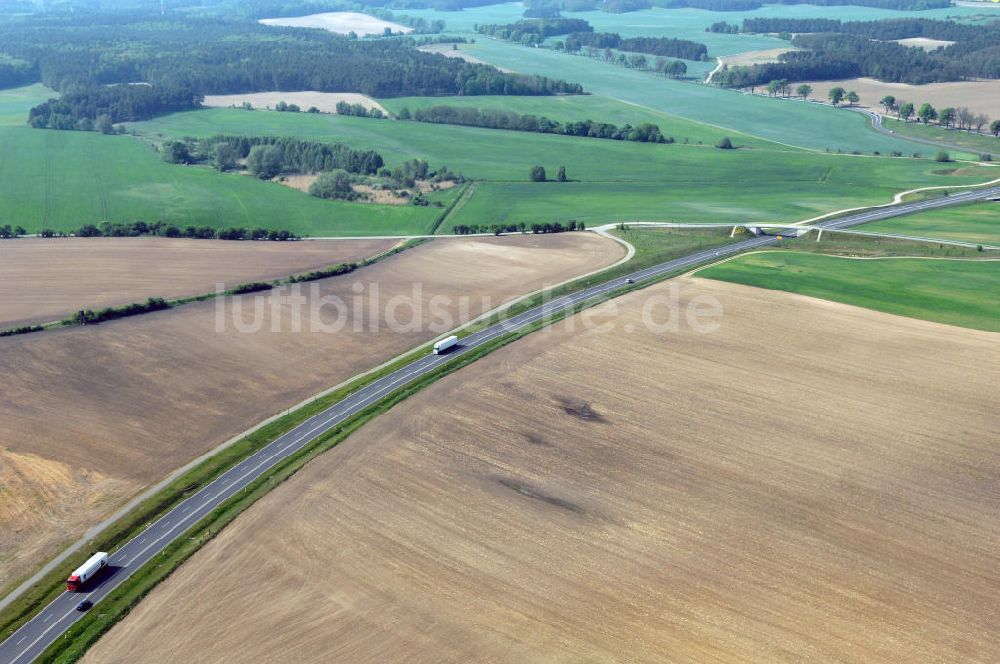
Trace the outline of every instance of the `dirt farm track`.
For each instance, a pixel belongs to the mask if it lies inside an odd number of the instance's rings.
[[[591,319],[611,331],[557,326],[514,343],[405,401],[308,466],[256,504],[172,575],[89,652],[86,662],[542,662],[995,662],[1000,634],[1000,524],[998,422],[999,335],[913,320],[784,293],[688,278],[681,279],[680,303],[712,297],[724,309],[715,332],[652,332],[642,321],[651,297],[670,297],[671,281],[604,304]]]

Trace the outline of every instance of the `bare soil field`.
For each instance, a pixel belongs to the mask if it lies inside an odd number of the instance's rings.
[[[1000,523],[998,422],[1000,335],[902,318],[790,294],[695,279],[680,279],[679,303],[716,300],[725,311],[713,333],[650,331],[641,314],[655,296],[670,299],[670,282],[607,303],[592,321],[611,325],[608,332],[558,327],[520,340],[406,400],[312,463],[247,511],[148,596],[87,655],[86,662],[399,662],[995,662],[1000,634]],[[655,323],[667,322],[665,305],[651,308]]]
[[[267,417],[437,336],[443,317],[471,317],[509,299],[612,263],[624,254],[619,245],[593,234],[437,240],[343,277],[301,284],[301,291],[285,288],[267,293],[191,304],[167,311],[85,327],[67,328],[0,340],[0,372],[5,383],[0,395],[0,495],[14,507],[0,512],[0,588],[33,569],[139,490]],[[343,329],[330,332],[311,322],[312,308],[322,305],[317,321],[331,329],[340,319]],[[31,475],[22,468],[47,465],[55,468]],[[53,488],[45,477],[60,472],[61,482]],[[96,509],[76,510],[82,500]]]
[[[394,240],[354,240],[283,242],[237,242],[138,237],[129,238],[28,238],[0,243],[0,329],[24,322],[46,322],[66,316],[82,308],[95,308],[140,301],[152,296],[172,298],[212,291],[220,281],[230,286],[250,280],[269,280],[342,262],[357,261],[377,254],[393,245]]]
[[[347,34],[353,31],[360,36],[371,34],[382,34],[385,28],[389,27],[394,33],[408,33],[413,30],[403,25],[383,20],[367,14],[352,12],[326,12],[306,16],[262,19],[258,22],[265,25],[288,27],[317,28],[340,34]]]
[[[893,41],[902,45],[913,47],[921,48],[927,51],[931,51],[941,47],[946,47],[956,43],[953,41],[941,40],[923,37],[912,37]]]
[[[926,101],[939,110],[945,107],[967,107],[975,113],[983,113],[995,119],[1000,116],[997,110],[1000,106],[1000,80],[983,80],[935,83],[920,85],[913,85],[902,83],[887,83],[869,78],[852,79],[832,81],[808,81],[813,88],[812,98],[826,100],[829,89],[837,86],[857,92],[862,100],[859,105],[880,111],[879,100],[888,95],[894,95],[898,100],[909,101],[918,106]]]
[[[303,112],[314,106],[323,113],[336,113],[336,104],[342,101],[352,104],[363,104],[367,109],[378,108],[389,115],[385,108],[372,98],[359,93],[334,93],[310,91],[300,91],[296,92],[263,92],[242,94],[220,95],[209,95],[204,98],[203,105],[209,107],[241,107],[245,102],[249,102],[254,109],[272,109],[281,101],[298,105]]]
[[[474,64],[487,64],[486,62],[466,51],[462,50],[462,44],[432,44],[418,47],[420,51],[431,53],[437,53],[449,57],[455,57]],[[496,68],[502,72],[513,73],[513,70],[497,66]]]
[[[731,66],[749,66],[755,64],[764,64],[778,61],[778,56],[784,53],[796,50],[787,48],[775,48],[770,49],[746,52],[729,56],[723,56],[718,58],[722,63]]]
[[[362,196],[355,201],[362,204],[366,202],[383,205],[410,205],[413,196],[419,191],[425,193],[453,188],[457,184],[453,181],[433,183],[433,181],[416,181],[416,187],[412,189],[401,188],[396,190],[381,189],[365,184],[352,184],[352,189]],[[292,174],[279,177],[277,181],[283,185],[307,193],[310,187],[318,178],[318,174]],[[408,191],[410,196],[396,195],[397,191]]]

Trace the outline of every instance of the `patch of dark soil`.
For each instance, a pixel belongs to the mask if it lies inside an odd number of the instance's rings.
[[[608,421],[588,403],[578,399],[560,398],[560,403],[565,413],[573,416],[585,421],[600,422]]]
[[[542,502],[549,505],[575,513],[580,514],[584,514],[584,509],[576,504],[561,498],[549,495],[522,482],[506,478],[499,478],[498,481],[502,486],[517,492],[523,496]]]

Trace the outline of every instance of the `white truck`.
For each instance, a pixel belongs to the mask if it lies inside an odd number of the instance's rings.
[[[458,337],[453,335],[434,343],[433,348],[433,353],[437,355],[445,353],[448,350],[458,344]]]
[[[75,592],[81,591],[88,581],[92,580],[96,576],[108,566],[108,552],[98,552],[92,556],[69,576],[66,583],[68,591]]]

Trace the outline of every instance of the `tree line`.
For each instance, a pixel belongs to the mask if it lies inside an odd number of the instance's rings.
[[[529,45],[539,45],[548,37],[565,34],[592,32],[593,28],[586,20],[580,19],[558,18],[543,18],[541,19],[523,19],[511,24],[478,24],[474,26],[478,33],[497,39]]]
[[[501,109],[482,109],[441,105],[418,109],[410,113],[408,109],[401,109],[400,118],[409,117],[418,122],[437,123],[531,132],[638,142],[661,143],[672,143],[674,139],[664,137],[659,127],[650,123],[642,123],[634,127],[629,124],[618,126],[613,124],[589,120],[561,122],[529,114],[525,115]]]
[[[165,299],[158,297],[149,297],[145,303],[136,303],[115,307],[109,307],[95,311],[88,309],[80,310],[72,317],[62,321],[63,325],[80,325],[97,324],[102,322],[168,309],[172,307]]]
[[[217,229],[207,226],[198,227],[191,225],[182,228],[170,223],[160,221],[154,222],[137,221],[129,223],[103,222],[99,224],[84,224],[72,234],[78,237],[121,237],[156,236],[172,238],[271,241],[284,241],[297,240],[298,236],[291,231],[280,229],[230,227]],[[39,234],[45,237],[63,236],[51,230],[44,230]]]
[[[614,49],[658,56],[671,57],[700,61],[708,59],[708,49],[705,44],[682,39],[663,37],[622,37],[617,33],[589,33],[573,33],[567,36],[564,41],[564,49],[573,53],[584,47],[592,47],[600,49]]]
[[[986,114],[973,112],[968,107],[945,107],[939,110],[935,109],[930,103],[923,103],[918,107],[913,103],[898,99],[893,95],[886,95],[879,102],[886,114],[895,113],[897,118],[903,121],[909,121],[912,117],[925,124],[935,122],[942,127],[981,133],[985,127],[989,126],[989,132],[995,136],[1000,136],[1000,120],[991,121]]]
[[[536,223],[529,226],[523,222],[515,224],[488,224],[474,225],[458,224],[453,227],[453,233],[459,235],[465,235],[481,233],[491,233],[497,235],[504,233],[513,233],[517,232],[524,233],[540,234],[582,231],[586,229],[585,223],[574,220],[570,220],[564,224],[560,222]]]
[[[491,66],[419,51],[410,41],[391,39],[357,40],[320,31],[266,26],[244,21],[130,13],[112,14],[40,14],[0,18],[0,61],[11,64],[8,85],[39,81],[63,94],[62,98],[39,106],[33,114],[35,126],[74,128],[83,117],[93,122],[104,113],[116,122],[149,118],[157,114],[197,107],[205,94],[230,94],[268,90],[315,90],[327,92],[357,92],[377,97],[492,94],[541,95],[582,92],[581,86],[543,77],[504,73]]]
[[[594,46],[588,46],[578,51],[588,56],[608,63],[627,68],[654,72],[670,78],[683,78],[687,72],[687,66],[683,60],[668,60],[663,57],[658,57],[652,61],[643,54],[637,53],[616,52],[610,48],[600,49]],[[553,46],[555,50],[564,50],[566,47],[563,41],[556,41]]]
[[[386,116],[380,108],[374,106],[370,109],[366,108],[363,104],[359,103],[352,104],[345,101],[339,101],[335,106],[335,110],[338,115],[343,115],[361,117],[367,117],[377,119],[384,119]]]

